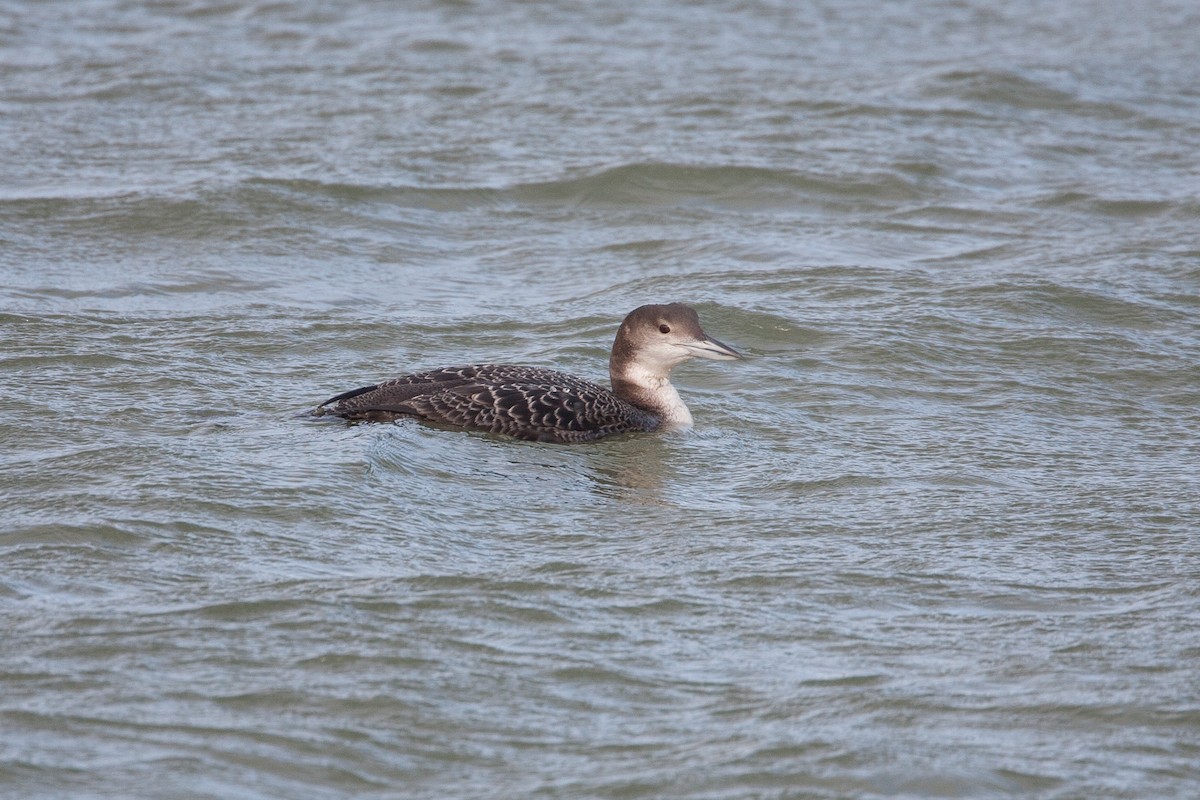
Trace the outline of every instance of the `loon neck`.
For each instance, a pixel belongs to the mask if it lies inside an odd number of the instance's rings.
[[[669,373],[660,373],[640,367],[635,364],[627,364],[618,369],[614,364],[610,370],[610,377],[615,395],[635,406],[659,417],[661,428],[685,428],[693,425],[693,417],[669,379]]]

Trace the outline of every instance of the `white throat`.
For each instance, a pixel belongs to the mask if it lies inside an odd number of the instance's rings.
[[[661,429],[674,429],[687,428],[693,426],[693,417],[669,379],[669,375],[633,363],[622,373],[621,378],[637,387],[639,404],[649,408],[661,417]]]

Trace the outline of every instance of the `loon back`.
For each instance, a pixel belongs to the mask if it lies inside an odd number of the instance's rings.
[[[654,414],[633,405],[603,387],[562,372],[529,366],[485,364],[444,368],[401,377],[338,395],[319,405],[318,412],[334,414],[351,420],[388,421],[404,416],[414,416],[430,422],[505,435],[528,440],[563,443],[594,440],[614,433],[656,430],[661,420]]]

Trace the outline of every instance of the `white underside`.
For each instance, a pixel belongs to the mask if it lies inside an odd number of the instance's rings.
[[[693,417],[667,376],[656,372],[635,366],[626,372],[624,377],[642,389],[651,401],[654,410],[661,418],[661,429],[677,429],[691,427],[693,423]]]
[[[665,404],[662,419],[662,429],[679,429],[692,427],[694,421],[690,411],[679,396],[673,385],[667,382],[658,391],[658,396],[662,398]]]

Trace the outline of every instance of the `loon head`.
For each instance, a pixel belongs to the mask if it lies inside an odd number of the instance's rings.
[[[665,379],[673,367],[694,357],[718,360],[740,359],[741,355],[725,344],[707,335],[701,327],[697,312],[689,306],[679,303],[662,305],[643,305],[626,316],[617,333],[610,361],[610,368],[614,374],[628,372],[631,368]]]
[[[741,355],[727,345],[707,335],[702,328],[696,310],[684,304],[674,303],[663,305],[647,305],[639,307],[626,316],[617,333],[610,358],[610,375],[615,392],[631,402],[660,414],[667,420],[682,424],[691,424],[690,414],[669,382],[669,374],[676,365],[695,357],[717,360],[742,359]]]

